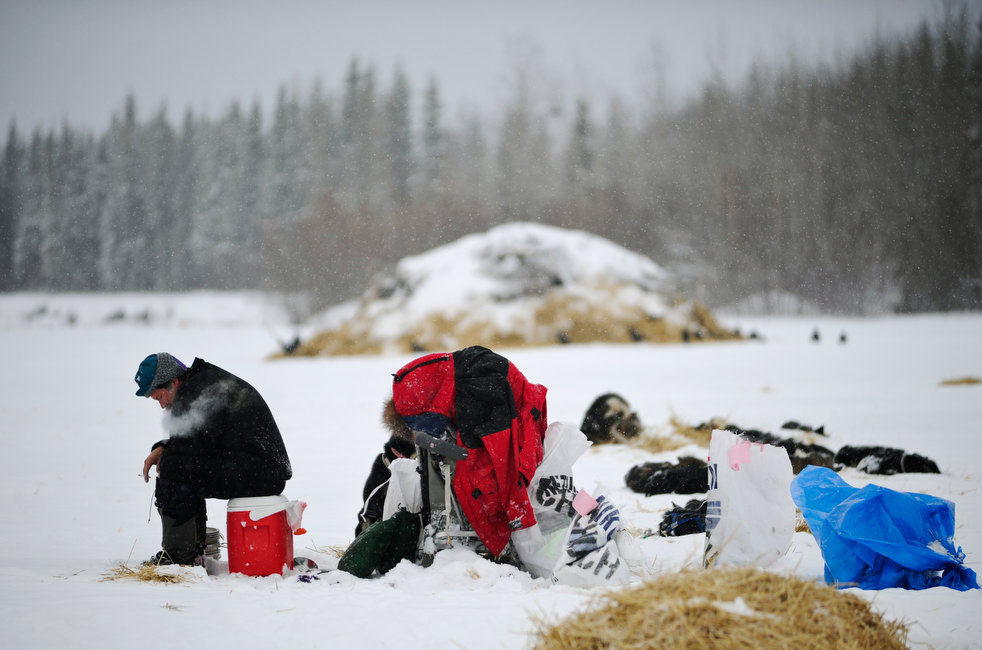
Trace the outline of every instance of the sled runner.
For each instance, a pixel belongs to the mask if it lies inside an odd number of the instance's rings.
[[[465,517],[452,489],[456,461],[467,458],[467,449],[459,446],[446,438],[436,438],[423,432],[416,432],[417,454],[420,473],[422,502],[421,517],[423,524],[417,550],[417,563],[425,567],[430,566],[437,552],[458,546],[464,546],[486,556],[490,555]]]

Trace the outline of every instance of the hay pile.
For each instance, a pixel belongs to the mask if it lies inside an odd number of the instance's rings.
[[[617,648],[623,650],[647,648],[796,648],[885,649],[906,647],[907,625],[887,621],[864,600],[851,594],[793,577],[780,576],[755,569],[732,569],[692,570],[660,578],[633,589],[605,594],[596,606],[549,627],[540,621],[534,639],[536,650]]]
[[[460,349],[472,345],[481,345],[494,349],[498,348],[598,342],[617,343],[651,342],[658,343],[740,340],[744,338],[740,333],[728,330],[718,323],[708,308],[698,303],[683,303],[675,307],[671,317],[654,317],[638,307],[599,307],[578,297],[556,293],[538,302],[530,302],[525,312],[505,323],[493,318],[480,318],[474,313],[432,313],[410,324],[407,330],[392,339],[379,338],[372,331],[372,309],[366,305],[352,319],[318,333],[297,348],[292,356],[349,355],[367,355],[385,353],[417,353]]]
[[[949,379],[941,381],[939,385],[944,386],[969,385],[974,385],[982,383],[982,379],[972,376]]]

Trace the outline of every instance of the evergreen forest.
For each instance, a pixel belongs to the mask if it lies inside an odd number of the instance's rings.
[[[317,82],[310,90],[281,89],[272,114],[233,103],[218,117],[206,118],[187,111],[175,123],[163,107],[144,118],[136,96],[125,97],[104,133],[84,132],[69,125],[25,132],[14,122],[8,128],[0,162],[0,291],[176,291],[194,289],[255,289],[313,294],[321,307],[359,296],[372,276],[404,257],[508,221],[530,221],[590,231],[647,256],[679,276],[680,290],[716,308],[761,296],[793,295],[829,313],[861,314],[982,309],[982,20],[956,10],[904,37],[872,37],[864,49],[847,59],[806,66],[791,55],[779,66],[756,65],[738,85],[711,79],[698,96],[676,104],[655,92],[644,101],[578,98],[560,103],[538,92],[548,82],[519,67],[497,113],[447,116],[437,78],[418,88],[398,68],[384,81],[374,68],[353,60],[334,91]]]

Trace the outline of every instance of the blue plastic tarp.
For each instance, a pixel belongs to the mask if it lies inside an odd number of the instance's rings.
[[[926,494],[898,492],[874,484],[855,489],[829,468],[807,466],[791,483],[792,498],[801,510],[821,550],[825,563],[825,579],[830,584],[867,589],[901,588],[914,589],[943,586],[962,591],[979,588],[976,573],[963,565],[964,554],[954,541],[954,505],[949,501]]]

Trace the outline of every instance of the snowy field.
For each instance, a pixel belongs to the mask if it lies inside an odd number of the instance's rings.
[[[266,360],[291,333],[280,314],[254,295],[131,296],[0,296],[0,356],[6,367],[0,378],[0,505],[5,523],[0,530],[0,625],[8,648],[161,648],[210,647],[261,648],[527,648],[533,617],[564,617],[591,600],[594,590],[549,585],[464,552],[444,552],[428,570],[404,563],[381,579],[362,580],[334,571],[307,585],[294,575],[260,578],[192,573],[193,581],[172,585],[102,580],[119,563],[137,564],[159,549],[159,520],[151,510],[152,486],[138,477],[151,444],[161,436],[161,412],[153,401],[134,397],[136,367],[147,353],[167,350],[189,363],[197,355],[245,378],[263,393],[280,425],[296,473],[284,494],[309,503],[295,551],[329,568],[337,563],[330,549],[351,543],[364,477],[386,437],[380,421],[381,403],[390,390],[390,377],[410,356]],[[501,350],[533,381],[549,387],[549,419],[580,423],[589,404],[601,393],[615,390],[627,398],[647,427],[662,428],[674,416],[693,425],[719,415],[743,427],[775,432],[789,419],[825,428],[831,449],[847,444],[896,446],[931,457],[943,473],[870,476],[849,468],[841,475],[855,487],[870,483],[943,497],[956,503],[956,542],[965,549],[967,566],[982,574],[982,384],[940,386],[943,380],[982,375],[982,313],[857,319],[720,317],[726,325],[760,333],[765,342],[692,345],[597,345]],[[982,591],[856,591],[889,617],[909,622],[912,647],[977,648],[982,637]],[[609,446],[589,450],[574,467],[580,488],[607,487],[632,527],[656,530],[664,510],[688,496],[643,497],[625,488],[622,476],[636,463],[674,458]],[[677,538],[649,537],[639,541],[655,575],[701,563],[704,536]],[[780,568],[821,582],[823,563],[811,535],[800,532]],[[209,501],[209,525],[225,530],[225,502]],[[816,326],[824,336],[819,344],[809,338]],[[706,453],[691,447],[675,453]]]

